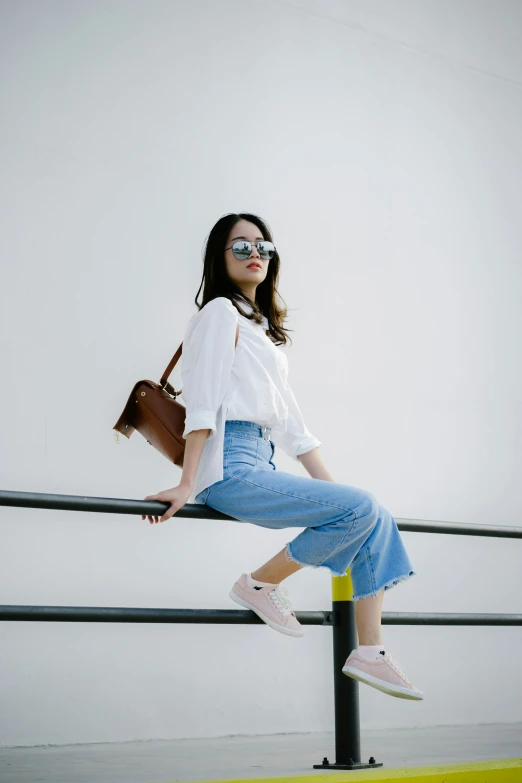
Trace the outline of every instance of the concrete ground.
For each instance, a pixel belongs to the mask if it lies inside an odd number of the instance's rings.
[[[191,739],[33,747],[0,748],[0,783],[160,783],[175,781],[242,780],[267,777],[338,774],[335,770],[313,770],[312,764],[321,764],[325,755],[330,762],[335,761],[333,733],[310,733],[200,739]],[[381,770],[402,767],[414,767],[455,762],[522,758],[522,723],[447,726],[428,728],[372,730],[361,731],[361,760],[367,762],[370,756],[383,763]]]

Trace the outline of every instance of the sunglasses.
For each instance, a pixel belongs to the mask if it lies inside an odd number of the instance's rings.
[[[236,242],[229,248],[225,248],[225,250],[231,249],[235,257],[240,260],[244,260],[250,257],[252,250],[252,245],[251,241],[241,240]],[[256,246],[260,257],[266,260],[272,259],[275,249],[276,249],[273,243],[268,241],[259,241]]]

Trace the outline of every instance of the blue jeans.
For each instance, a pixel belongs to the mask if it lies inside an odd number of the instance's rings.
[[[346,484],[295,475],[278,470],[273,462],[275,445],[269,438],[270,429],[249,421],[229,420],[225,422],[223,459],[223,478],[198,494],[195,500],[239,520],[272,529],[295,527],[305,529],[286,545],[286,559],[312,568],[327,568],[334,576],[343,576],[350,566],[354,601],[376,594],[383,588],[387,590],[415,574],[395,521],[388,510],[382,507],[371,493]]]

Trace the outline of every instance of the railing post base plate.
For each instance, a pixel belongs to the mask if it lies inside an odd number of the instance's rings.
[[[358,762],[354,762],[350,759],[348,759],[347,763],[330,763],[326,757],[325,757],[322,764],[314,764],[313,769],[334,769],[355,770],[360,769],[382,767],[383,763],[375,762],[372,756],[369,760],[369,763]]]

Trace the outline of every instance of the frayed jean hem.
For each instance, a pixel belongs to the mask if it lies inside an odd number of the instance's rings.
[[[378,595],[382,590],[386,591],[391,589],[400,583],[407,581],[407,580],[418,573],[411,569],[408,573],[389,581],[374,591],[356,596],[351,597],[352,602],[356,602],[362,598],[374,597]],[[329,566],[311,564],[300,561],[294,556],[290,549],[290,542],[286,544],[285,553],[286,562],[294,562],[303,567],[307,567],[317,569],[324,569],[329,571],[334,576],[342,577],[347,575],[347,572],[338,572]]]
[[[341,577],[346,576],[346,572],[338,572],[334,569],[329,566],[325,565],[319,565],[301,562],[293,555],[290,549],[290,543],[287,543],[285,551],[286,560],[289,562],[293,561],[299,565],[310,568],[319,569],[324,569],[330,572],[331,576],[337,576]]]
[[[374,597],[378,595],[382,590],[386,591],[391,589],[398,584],[406,581],[412,576],[417,575],[416,571],[412,570],[407,574],[403,575],[388,582],[384,585],[379,588],[375,591],[357,596],[352,597],[352,602],[356,602],[362,598]]]

